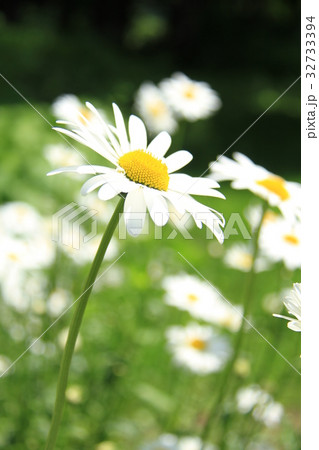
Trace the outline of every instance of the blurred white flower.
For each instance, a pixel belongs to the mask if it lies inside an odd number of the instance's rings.
[[[147,146],[147,135],[144,123],[138,117],[131,115],[129,121],[129,141],[123,117],[117,105],[113,104],[116,127],[104,123],[97,111],[90,103],[86,103],[87,107],[104,126],[107,137],[85,126],[70,123],[72,130],[56,128],[56,130],[86,145],[104,157],[109,163],[113,164],[115,168],[93,165],[63,167],[53,171],[47,175],[55,175],[63,172],[95,175],[82,186],[81,193],[85,195],[99,187],[98,197],[103,200],[109,200],[123,193],[127,193],[124,206],[124,218],[127,230],[132,236],[136,237],[142,232],[147,210],[156,225],[164,226],[169,218],[168,199],[180,213],[189,212],[193,217],[197,226],[201,228],[203,223],[210,229],[219,241],[223,243],[223,233],[221,228],[225,222],[223,216],[216,211],[203,205],[192,198],[190,194],[224,198],[222,194],[214,188],[220,187],[213,179],[194,178],[184,174],[174,174],[174,172],[182,168],[191,161],[192,155],[184,150],[176,152],[166,158],[165,155],[171,145],[171,136],[166,132],[162,132],[153,139],[151,143]]]
[[[83,390],[82,386],[73,384],[75,385],[70,385],[66,390],[66,391],[65,395],[67,400],[71,403],[76,404],[80,404],[83,400]]]
[[[47,308],[49,315],[55,317],[61,314],[66,308],[70,302],[71,298],[71,296],[70,292],[60,288],[56,288],[50,295],[47,301]]]
[[[245,414],[252,412],[254,419],[265,424],[268,427],[273,427],[277,425],[281,422],[284,412],[283,406],[273,400],[272,396],[271,396],[257,385],[252,385],[239,390],[236,395],[236,403],[237,409],[240,413]]]
[[[262,254],[266,256],[271,261],[275,262],[282,261],[289,270],[295,270],[301,266],[301,226],[299,222],[295,221],[292,223],[284,218],[279,218],[273,221],[267,220],[265,223],[263,222],[260,234],[259,243]]]
[[[80,101],[78,97],[72,94],[66,94],[62,95],[55,100],[52,105],[52,111],[56,118],[58,118],[60,123],[71,123],[78,127],[84,126],[89,128],[93,131],[101,133],[105,132],[104,126],[102,125],[100,120],[92,112],[87,106]],[[98,110],[100,116],[106,121],[106,117],[104,111]]]
[[[80,154],[70,147],[62,144],[53,144],[45,147],[44,150],[44,156],[52,166],[67,166],[78,165],[83,163],[83,159]]]
[[[233,160],[225,156],[219,156],[215,162],[211,162],[209,166],[214,180],[221,181],[230,180],[232,188],[241,190],[245,189],[249,190],[260,197],[264,199],[272,206],[278,207],[285,216],[290,219],[296,217],[300,218],[301,200],[301,193],[300,184],[295,182],[288,182],[282,178],[270,172],[261,166],[254,164],[247,156],[237,152],[233,154]]]
[[[9,202],[0,206],[0,228],[1,234],[6,233],[12,236],[16,235],[29,236],[33,236],[43,231],[43,219],[33,206],[24,202]]]
[[[271,401],[265,405],[257,404],[253,411],[253,417],[258,421],[262,422],[268,427],[273,427],[279,424],[283,418],[284,412],[284,408],[280,403]]]
[[[154,441],[146,445],[142,446],[142,450],[203,450],[216,450],[215,446],[210,444],[206,444],[202,448],[202,440],[198,437],[189,437],[191,436],[180,437],[170,434],[163,434]]]
[[[42,303],[44,298],[46,298],[47,286],[47,280],[44,274],[35,270],[30,272],[18,269],[8,271],[6,277],[3,277],[1,288],[3,299],[6,303],[20,312],[24,312],[34,305],[38,302]]]
[[[263,404],[269,400],[270,400],[270,396],[266,393],[257,385],[252,385],[241,389],[237,392],[236,397],[237,408],[240,413],[245,414],[249,412],[258,404]]]
[[[273,316],[285,319],[289,321],[287,327],[294,331],[301,332],[301,283],[294,283],[293,288],[291,291],[290,295],[285,298],[283,302],[289,314],[295,316],[295,318],[285,316],[277,314],[273,314]]]
[[[144,121],[148,129],[153,133],[158,133],[162,131],[167,131],[168,133],[172,133],[176,130],[177,124],[170,107],[166,101],[161,90],[152,83],[147,82],[142,84],[136,95],[135,102],[135,108]]]
[[[235,244],[234,244],[225,250],[224,263],[229,267],[246,272],[250,271],[252,266],[253,258],[251,245],[244,243],[240,242]],[[258,272],[262,271],[267,270],[270,266],[269,262],[261,256],[256,259],[255,266],[255,270]]]
[[[182,73],[174,73],[171,77],[162,81],[159,86],[168,102],[177,115],[189,121],[195,121],[199,119],[207,118],[221,107],[221,101],[217,93],[205,82],[198,82],[192,80]]]
[[[231,354],[231,349],[228,340],[224,337],[219,336],[210,326],[202,326],[195,323],[189,323],[186,327],[178,326],[171,327],[167,330],[166,335],[168,342],[168,347],[173,354],[173,358],[176,364],[183,366],[195,373],[203,375],[210,373],[216,372],[221,370]]]
[[[166,291],[165,302],[170,305],[189,312],[194,317],[227,328],[231,331],[237,331],[240,327],[242,319],[242,310],[241,306],[233,307],[225,301],[218,291],[205,281],[193,276],[186,274],[181,274],[173,276],[168,276],[163,281],[163,287]]]

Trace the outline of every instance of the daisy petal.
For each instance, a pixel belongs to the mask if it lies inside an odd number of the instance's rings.
[[[171,144],[171,138],[169,134],[167,132],[163,131],[156,136],[149,145],[147,149],[149,153],[160,159],[163,158],[169,148]]]
[[[168,169],[168,173],[171,173],[176,171],[180,169],[189,163],[193,158],[192,154],[189,152],[185,150],[180,150],[167,157],[165,160],[165,164],[166,164]]]
[[[55,175],[56,174],[68,172],[69,173],[90,174],[107,173],[113,169],[105,167],[104,166],[92,165],[84,165],[82,166],[68,166],[53,170],[48,173],[47,172],[47,176]]]
[[[169,213],[167,203],[161,194],[157,191],[153,189],[149,189],[145,188],[144,191],[144,196],[146,203],[146,205],[152,219],[157,226],[164,226],[168,221],[169,217]]]
[[[107,182],[107,177],[106,179],[105,175],[98,175],[96,176],[91,178],[83,184],[83,185],[80,192],[82,195],[86,195],[94,190],[98,187]]]
[[[140,187],[130,192],[129,192],[126,198],[124,206],[124,219],[128,232],[131,236],[136,237],[141,233],[144,225],[146,214],[146,205],[143,193],[143,188]]]
[[[129,119],[129,132],[130,136],[131,150],[146,150],[147,146],[147,135],[145,126],[141,119],[134,115],[131,115]]]
[[[125,153],[129,151],[129,146],[124,120],[122,114],[118,106],[114,103],[113,104],[113,108],[116,125],[118,136],[123,152]]]

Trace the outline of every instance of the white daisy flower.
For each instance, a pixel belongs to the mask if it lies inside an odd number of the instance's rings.
[[[240,242],[233,245],[225,250],[224,262],[227,266],[244,272],[248,272],[251,270],[253,259],[252,249],[250,245],[245,243]],[[255,270],[258,272],[266,270],[269,268],[269,264],[264,257],[257,257],[255,264]]]
[[[272,398],[266,393],[257,385],[251,385],[244,388],[239,389],[236,395],[236,403],[237,409],[240,413],[245,414],[249,413],[257,405],[263,405]]]
[[[43,228],[43,219],[33,206],[24,202],[9,202],[0,206],[0,226],[1,234],[6,233],[9,235],[13,235],[32,236],[42,232]]]
[[[301,226],[299,222],[297,221],[292,222],[281,217],[274,220],[269,220],[263,222],[260,234],[259,243],[262,254],[266,256],[271,262],[283,261],[288,270],[295,270],[301,266]]]
[[[6,277],[3,278],[1,285],[1,289],[3,300],[11,307],[22,313],[31,308],[36,312],[36,308],[33,307],[40,301],[41,303],[46,296],[47,290],[47,279],[43,273],[36,271],[29,272],[19,269],[12,269],[7,272]]]
[[[257,385],[253,385],[239,389],[236,395],[236,406],[238,411],[242,414],[246,414],[252,412],[254,419],[265,424],[268,427],[272,427],[277,425],[281,422],[284,412],[283,406],[273,400],[272,396],[263,390]]]
[[[289,314],[295,316],[295,320],[291,317],[284,316],[277,314],[273,314],[273,316],[285,319],[289,321],[287,325],[291,330],[299,332],[301,331],[301,283],[294,283],[293,288],[289,296],[286,297],[283,302]]]
[[[169,328],[166,333],[169,348],[173,354],[173,358],[176,364],[183,366],[195,373],[203,375],[210,373],[217,372],[221,370],[230,356],[231,351],[229,343],[227,339],[216,334],[211,327],[205,326],[201,326],[196,323],[189,323],[186,327],[178,326],[174,326]]]
[[[198,82],[192,80],[182,73],[174,73],[171,78],[163,80],[159,85],[167,101],[171,106],[177,115],[189,121],[194,121],[208,117],[211,115],[221,107],[221,101],[217,93],[205,82]]]
[[[100,121],[92,112],[87,106],[80,101],[78,97],[72,94],[65,94],[57,98],[52,105],[52,110],[55,117],[64,121],[72,122],[75,125],[80,126],[85,126],[90,128],[94,131],[98,132],[103,133],[104,128]],[[105,113],[99,109],[99,114],[105,121],[106,119]]]
[[[56,317],[58,316],[64,311],[71,300],[71,297],[70,292],[60,288],[58,288],[51,292],[49,297],[47,301],[47,309],[50,316]]]
[[[237,189],[247,189],[264,199],[272,206],[278,207],[285,216],[292,217],[300,217],[301,200],[300,195],[300,184],[295,182],[288,182],[282,178],[270,172],[261,166],[254,164],[247,156],[237,152],[233,154],[234,160],[224,156],[220,156],[215,162],[210,163],[211,174],[215,180],[220,181],[230,180],[232,188]]]
[[[225,301],[223,297],[211,285],[195,276],[183,274],[172,276],[168,276],[163,281],[163,287],[166,291],[165,302],[170,305],[189,312],[194,317],[220,326],[225,327],[231,331],[237,331],[240,327],[242,319],[242,308],[239,306],[233,307]]]
[[[52,166],[76,165],[79,165],[83,163],[83,159],[78,152],[67,146],[62,144],[52,144],[54,145],[49,145],[44,148],[44,156]]]
[[[87,107],[103,125],[106,137],[82,125],[68,123],[73,131],[57,127],[57,130],[91,148],[103,157],[116,168],[94,165],[74,166],[66,167],[52,171],[49,175],[65,172],[72,172],[95,175],[83,185],[81,192],[84,196],[99,187],[98,197],[103,200],[108,200],[122,193],[127,194],[124,206],[124,220],[129,233],[133,236],[139,235],[143,228],[147,209],[155,224],[159,226],[165,225],[169,218],[169,211],[167,201],[171,202],[180,213],[190,212],[197,226],[201,228],[203,223],[213,232],[219,241],[223,243],[223,233],[221,229],[225,222],[223,216],[216,211],[203,205],[192,198],[190,194],[225,198],[222,194],[215,190],[219,185],[211,179],[194,178],[187,175],[173,173],[183,167],[191,161],[192,156],[188,151],[182,150],[165,157],[167,151],[171,143],[171,138],[167,132],[161,132],[148,146],[145,125],[138,117],[131,115],[129,121],[129,128],[130,142],[128,139],[124,122],[122,115],[117,105],[113,104],[116,127],[105,124],[94,107],[90,103],[86,103]]]
[[[135,102],[135,108],[144,121],[148,129],[153,133],[158,133],[162,131],[166,131],[169,133],[173,133],[177,127],[177,123],[169,106],[165,99],[161,90],[152,83],[147,82],[141,85],[136,95]]]
[[[284,413],[284,409],[282,405],[277,402],[271,401],[264,405],[256,405],[253,411],[253,417],[258,421],[264,423],[267,427],[271,428],[279,424],[283,417]]]

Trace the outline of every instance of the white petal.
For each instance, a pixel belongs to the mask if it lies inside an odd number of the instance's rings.
[[[167,203],[161,194],[157,191],[153,189],[144,188],[144,196],[146,203],[146,205],[152,219],[157,226],[164,226],[168,221],[169,217],[169,213]]]
[[[151,154],[160,159],[163,158],[169,148],[171,144],[171,138],[169,134],[167,132],[163,131],[156,136],[149,145],[147,149]]]
[[[168,169],[168,173],[171,173],[176,171],[188,164],[193,158],[192,154],[189,152],[184,150],[180,150],[167,157],[165,160],[165,164],[166,164]]]
[[[208,196],[214,197],[225,198],[223,194],[218,191],[210,188],[213,186],[220,186],[214,180],[199,178],[194,178],[184,174],[174,174],[170,176],[169,185],[169,189],[175,191],[179,192],[183,194],[190,194]]]
[[[128,141],[127,136],[124,120],[121,112],[117,105],[113,102],[113,108],[116,126],[118,136],[123,152],[125,153],[130,150]]]
[[[145,126],[141,119],[140,119],[134,115],[131,115],[129,119],[129,132],[130,136],[131,150],[146,150],[147,146],[147,135]]]
[[[122,192],[122,188],[120,184],[118,183],[107,183],[109,184],[104,184],[100,189],[98,193],[98,195],[99,199],[104,200],[108,200],[113,198],[121,192]]]
[[[129,234],[134,237],[138,236],[142,231],[144,225],[146,214],[146,206],[144,197],[143,192],[143,188],[139,187],[138,188],[128,193],[125,201],[124,208],[124,220]]]
[[[81,166],[68,166],[53,170],[46,174],[49,176],[61,173],[70,173],[89,174],[107,173],[110,171],[114,171],[114,169],[108,168],[103,166],[93,165],[85,165]]]
[[[98,175],[96,176],[91,178],[83,184],[83,185],[80,192],[81,192],[82,195],[86,195],[94,190],[98,187],[107,182],[107,177],[104,175]]]

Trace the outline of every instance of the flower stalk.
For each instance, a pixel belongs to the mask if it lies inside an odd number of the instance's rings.
[[[94,259],[88,276],[86,282],[83,292],[79,298],[71,321],[68,335],[62,358],[57,386],[55,404],[49,433],[46,445],[45,450],[50,450],[54,449],[61,421],[62,417],[65,400],[65,393],[67,385],[70,367],[71,362],[76,342],[88,300],[92,291],[93,287],[95,281],[106,251],[120,218],[120,214],[123,210],[124,202],[124,198],[121,196],[105,231]]]
[[[203,442],[205,441],[208,436],[210,430],[213,426],[214,419],[217,420],[219,415],[220,410],[219,405],[221,405],[226,394],[230,384],[229,380],[230,376],[233,371],[234,365],[238,357],[243,342],[244,330],[246,323],[246,319],[251,310],[253,295],[253,290],[256,270],[255,269],[255,265],[259,250],[259,236],[266,211],[268,206],[267,202],[264,202],[260,220],[252,238],[253,251],[252,256],[252,265],[250,270],[248,273],[248,278],[247,282],[243,308],[243,319],[241,323],[241,326],[236,336],[233,355],[221,376],[221,384],[217,395],[212,407],[209,412],[207,419],[202,431],[201,437]]]

